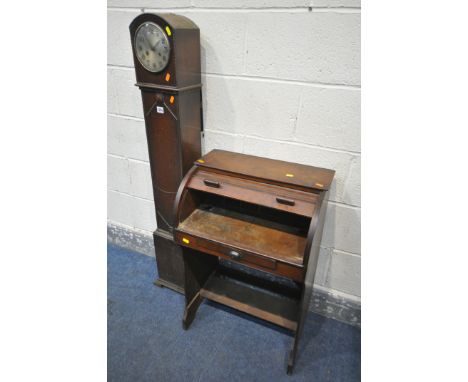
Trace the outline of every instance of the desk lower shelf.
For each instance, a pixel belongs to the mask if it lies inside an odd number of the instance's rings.
[[[299,299],[293,297],[295,291],[285,291],[281,294],[278,289],[274,290],[270,289],[262,282],[256,282],[251,277],[247,282],[242,275],[220,267],[212,273],[200,291],[200,295],[203,297],[257,317],[293,331],[297,330],[297,322],[299,303]]]

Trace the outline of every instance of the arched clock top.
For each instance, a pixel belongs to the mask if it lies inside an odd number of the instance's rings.
[[[200,85],[201,81],[200,72],[201,68],[200,61],[200,35],[199,30],[195,23],[183,16],[171,14],[159,14],[145,13],[136,17],[129,26],[137,82],[137,86],[144,87],[148,84],[152,87],[156,85],[177,88]]]

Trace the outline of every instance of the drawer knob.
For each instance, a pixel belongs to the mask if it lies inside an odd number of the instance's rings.
[[[287,205],[293,206],[295,205],[295,201],[294,200],[281,197],[277,197],[276,199],[278,203],[284,204]]]
[[[229,256],[233,258],[234,259],[240,259],[242,256],[239,252],[232,250],[228,252]]]
[[[220,186],[219,182],[206,179],[204,179],[204,183],[205,185],[210,187],[219,188]]]

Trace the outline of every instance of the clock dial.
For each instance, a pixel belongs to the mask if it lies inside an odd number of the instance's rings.
[[[170,54],[170,49],[169,39],[162,29],[162,28],[155,24],[150,22],[146,22],[141,25],[136,32],[134,44],[137,57],[142,66],[149,71],[154,72],[160,72],[167,66]]]

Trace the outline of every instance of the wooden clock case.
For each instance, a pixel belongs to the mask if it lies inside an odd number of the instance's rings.
[[[200,54],[200,29],[190,20],[180,15],[166,14],[162,15],[145,13],[136,17],[129,26],[137,84],[141,91],[143,105],[157,223],[157,229],[153,234],[159,278],[154,282],[160,286],[165,286],[182,293],[184,289],[184,267],[181,248],[173,242],[174,217],[173,208],[174,201],[179,184],[196,159],[201,156],[201,134],[202,128]],[[168,37],[171,48],[168,64],[162,71],[155,73],[146,70],[140,63],[136,55],[135,37],[138,27],[146,22],[151,22],[161,27]]]

